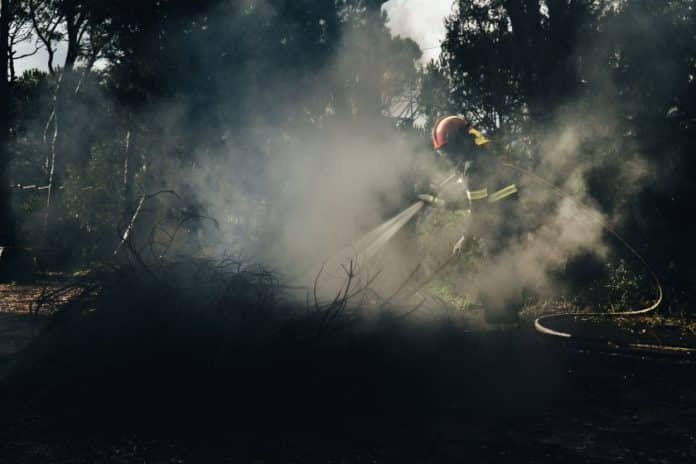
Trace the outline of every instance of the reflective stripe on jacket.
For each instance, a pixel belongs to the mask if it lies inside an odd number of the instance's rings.
[[[516,184],[510,184],[503,188],[495,191],[489,195],[487,187],[485,188],[474,190],[466,190],[467,197],[470,202],[474,202],[487,199],[488,203],[494,203],[502,200],[518,192]]]

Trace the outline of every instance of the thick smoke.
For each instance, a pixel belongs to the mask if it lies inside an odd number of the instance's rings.
[[[208,222],[200,232],[206,253],[239,255],[246,260],[259,261],[279,271],[290,282],[309,287],[323,266],[325,275],[342,279],[345,274],[340,264],[350,265],[350,260],[332,260],[340,250],[347,250],[363,235],[416,201],[412,177],[420,168],[437,169],[429,166],[432,155],[421,137],[397,129],[393,119],[384,116],[379,107],[389,107],[384,95],[384,87],[399,86],[399,77],[390,76],[382,69],[396,63],[404,68],[398,72],[415,77],[415,67],[419,54],[412,42],[401,48],[394,47],[388,34],[383,34],[378,22],[371,26],[344,29],[339,44],[315,76],[305,82],[298,82],[295,76],[275,74],[262,78],[273,85],[272,93],[288,97],[274,102],[270,115],[256,110],[244,124],[247,129],[241,133],[234,127],[215,149],[195,154],[196,163],[191,167],[172,160],[159,169],[166,172],[191,172],[183,180],[185,190],[203,210],[218,221],[217,227]],[[289,123],[277,115],[296,114],[298,106],[307,108],[300,121]],[[243,102],[241,107],[255,109],[255,102]],[[385,274],[379,281],[393,281]],[[162,113],[178,113],[165,108]]]
[[[432,59],[436,59],[440,52],[439,45],[445,36],[444,18],[453,12],[454,0],[390,0],[383,6],[389,17],[389,27],[396,34],[414,38],[424,50],[423,64]]]
[[[310,288],[317,273],[341,280],[349,262],[344,254],[338,264],[334,259],[339,251],[349,249],[360,237],[417,201],[413,184],[414,171],[427,172],[434,182],[446,176],[436,162],[436,155],[425,147],[425,132],[419,137],[396,131],[392,121],[378,113],[355,113],[353,119],[334,117],[336,102],[327,101],[323,112],[316,115],[309,126],[291,131],[267,118],[257,117],[252,136],[265,142],[263,152],[249,152],[232,137],[215,150],[198,154],[189,178],[184,182],[197,203],[218,220],[218,227],[205,227],[200,238],[209,254],[220,255],[224,253],[241,254],[279,270],[288,281]],[[585,100],[568,103],[556,111],[553,121],[532,131],[540,135],[533,158],[538,161],[535,169],[547,180],[573,196],[563,199],[552,189],[509,169],[510,180],[520,185],[521,199],[513,214],[523,233],[506,237],[494,225],[483,238],[506,243],[501,252],[487,258],[474,279],[479,287],[495,288],[500,299],[513,299],[525,288],[543,295],[557,294],[561,285],[556,274],[577,256],[589,254],[603,261],[610,253],[601,221],[613,225],[622,223],[622,209],[645,181],[647,172],[636,147],[627,145],[617,133],[619,124],[611,108],[588,105]],[[384,273],[372,283],[376,292],[386,295],[409,275],[423,257],[416,244],[411,225],[368,267],[360,268],[361,273]],[[364,50],[348,35],[321,71],[319,81],[339,81],[348,68],[354,76],[373,76],[372,62],[365,59]],[[593,187],[612,182],[633,186],[604,206],[596,203]],[[304,88],[303,94],[278,104],[295,104],[323,99],[323,89]],[[439,242],[448,253],[454,241],[435,232],[428,240]],[[609,149],[596,149],[599,138],[615,145]],[[249,158],[260,157],[259,168],[249,170]],[[604,172],[616,172],[612,179],[596,179]],[[461,283],[462,291],[471,291],[471,279]],[[444,253],[434,258],[441,263],[449,257]],[[428,277],[422,269],[415,279]],[[181,167],[167,166],[170,173]],[[330,285],[329,297],[336,289]]]
[[[341,248],[348,245],[404,205],[403,182],[412,170],[416,154],[411,141],[390,135],[384,140],[337,127],[317,140],[312,140],[313,133],[290,137],[280,156],[273,159],[262,174],[252,180],[264,194],[264,199],[257,199],[237,189],[234,181],[238,156],[218,156],[199,165],[191,187],[211,211],[226,211],[227,215],[222,218],[218,246],[220,250],[238,247],[248,250],[253,249],[256,256],[293,274],[319,264]],[[215,179],[222,175],[229,180],[221,183]],[[222,186],[220,190],[211,191],[210,185]],[[383,121],[377,121],[386,127],[384,133],[389,134],[389,129]]]
[[[494,288],[500,299],[514,301],[522,291],[531,290],[538,295],[549,297],[575,292],[578,287],[565,288],[568,277],[560,278],[564,271],[571,271],[574,260],[588,257],[603,267],[615,259],[631,258],[631,252],[614,238],[608,229],[619,229],[627,219],[631,206],[644,188],[654,180],[640,145],[625,129],[618,106],[612,97],[618,93],[612,84],[611,69],[604,68],[601,76],[593,76],[599,84],[592,96],[582,96],[555,109],[551,120],[528,129],[537,137],[534,151],[525,153],[534,161],[533,173],[529,175],[509,171],[511,180],[517,178],[521,186],[520,206],[513,211],[515,219],[527,231],[508,243],[504,250],[488,262],[479,277],[481,287]],[[587,58],[587,49],[606,50],[596,44],[577,44]],[[633,261],[636,276],[645,272],[641,263]],[[588,59],[600,61],[602,57],[590,55]],[[507,240],[505,236],[493,240]]]

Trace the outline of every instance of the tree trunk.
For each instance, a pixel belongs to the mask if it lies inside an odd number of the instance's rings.
[[[68,16],[67,26],[68,44],[64,66],[64,71],[72,71],[75,65],[78,55],[78,49],[79,45],[78,40],[78,34],[79,32],[76,25],[73,23],[74,19]]]
[[[68,86],[73,86],[73,72],[76,61],[79,55],[81,32],[84,25],[84,17],[79,15],[75,8],[74,2],[67,2],[64,6],[68,39],[68,47],[63,69],[59,78],[54,95],[53,110],[46,127],[48,130],[52,121],[53,132],[50,155],[48,166],[48,185],[46,201],[46,211],[44,221],[44,239],[46,236],[51,216],[51,210],[55,202],[55,187],[57,180],[61,180],[63,169],[59,169],[58,162],[65,164],[63,159],[65,152],[63,120],[65,101],[68,96]],[[75,93],[79,90],[82,81],[79,81]],[[90,71],[86,68],[85,72]]]
[[[540,12],[538,1],[506,0],[504,4],[510,18],[518,56],[520,60],[521,84],[524,93],[527,98],[529,109],[534,117],[545,113],[543,101],[545,93],[542,74],[540,70],[541,66],[540,62],[547,51],[546,46],[541,28],[542,16]]]
[[[64,90],[66,70],[63,70],[58,80],[54,96],[52,117],[53,131],[51,142],[48,169],[48,184],[46,200],[46,209],[44,219],[44,239],[46,239],[48,227],[51,217],[51,211],[54,201],[54,189],[56,181],[56,166],[59,148],[61,143],[61,126],[62,120],[59,115],[62,115],[62,105]]]
[[[133,158],[134,150],[134,132],[131,127],[127,132],[125,140],[125,146],[122,183],[122,220],[125,225],[129,218],[132,199],[133,185],[132,187],[135,162]]]
[[[10,0],[0,0],[0,108],[3,108],[0,112],[0,247],[14,247],[16,243],[15,226],[11,210],[11,192],[9,185],[8,173],[10,154],[8,146],[12,121],[12,111],[10,103],[10,84],[8,80],[9,64],[9,29],[11,18],[9,13],[10,9]]]
[[[66,55],[64,66],[64,72],[71,72],[74,68],[80,53],[81,38],[84,33],[85,19],[84,14],[77,9],[73,1],[64,2],[64,10],[66,25],[67,37],[68,39]]]

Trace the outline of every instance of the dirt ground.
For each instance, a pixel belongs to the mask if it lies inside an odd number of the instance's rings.
[[[0,463],[238,463],[461,463],[633,463],[684,464],[696,462],[696,360],[689,355],[614,349],[611,345],[587,346],[549,341],[526,327],[517,333],[485,333],[471,347],[482,350],[480,364],[475,368],[463,365],[471,358],[455,353],[446,353],[448,370],[440,370],[431,379],[434,391],[441,391],[444,406],[425,414],[409,412],[423,399],[415,396],[404,401],[400,418],[364,417],[358,425],[333,418],[331,424],[315,424],[310,435],[288,429],[286,434],[253,432],[243,437],[217,423],[212,434],[197,424],[184,424],[177,430],[140,426],[140,418],[112,420],[107,416],[85,422],[68,405],[58,414],[26,406],[14,413],[0,415]],[[16,355],[40,329],[44,317],[29,314],[30,301],[41,290],[27,286],[1,286],[4,305],[13,311],[0,314],[0,377]],[[450,384],[450,378],[459,376],[478,387],[460,395]],[[305,418],[284,418],[285,422],[302,424]],[[477,402],[474,391],[486,392]],[[504,365],[505,373],[493,372]]]
[[[11,356],[27,346],[40,329],[47,315],[52,313],[61,302],[67,301],[69,295],[62,296],[39,308],[37,302],[40,298],[48,293],[61,288],[66,282],[66,276],[54,275],[56,276],[46,276],[38,282],[30,284],[6,283],[0,284],[0,379],[1,379]]]
[[[694,364],[672,359],[591,353],[569,350],[550,397],[540,403],[538,396],[549,392],[514,392],[515,386],[510,384],[511,397],[500,397],[500,403],[472,409],[462,397],[460,405],[455,395],[449,407],[415,421],[408,420],[389,423],[366,422],[363,430],[301,437],[258,434],[239,443],[223,431],[203,437],[188,431],[184,437],[155,430],[139,431],[136,424],[74,426],[65,416],[25,415],[13,418],[3,417],[0,423],[0,463],[188,463],[211,462],[286,463],[498,463],[634,463],[685,464],[696,462],[696,392],[693,388]]]
[[[63,274],[49,274],[43,276],[34,283],[0,283],[0,313],[23,314],[27,314],[38,311],[44,314],[49,314],[55,310],[57,306],[69,300],[71,296],[70,291],[49,299],[40,305],[37,304],[40,299],[48,294],[58,291],[69,282],[74,276]]]

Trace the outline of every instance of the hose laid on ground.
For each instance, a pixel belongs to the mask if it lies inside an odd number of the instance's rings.
[[[659,278],[639,252],[632,246],[614,229],[600,217],[591,213],[591,208],[545,179],[529,171],[509,163],[499,162],[500,165],[508,169],[513,170],[537,182],[552,191],[557,195],[574,203],[586,216],[595,221],[614,237],[643,265],[650,275],[655,285],[657,292],[655,299],[651,304],[643,308],[608,313],[602,312],[580,313],[567,312],[547,315],[536,318],[533,325],[536,331],[543,334],[567,339],[572,338],[572,334],[551,329],[544,324],[551,320],[572,317],[619,317],[645,314],[653,311],[659,307],[663,300],[663,289]]]

